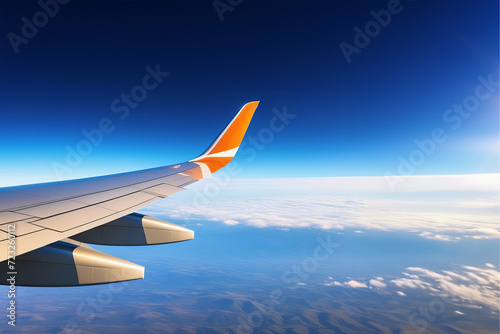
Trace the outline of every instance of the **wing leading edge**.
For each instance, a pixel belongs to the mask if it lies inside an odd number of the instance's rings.
[[[238,113],[213,142],[199,157],[184,163],[126,173],[83,179],[41,184],[0,188],[0,249],[5,249],[0,254],[0,261],[8,262],[9,233],[15,235],[15,252],[18,261],[24,254],[30,264],[36,263],[37,271],[44,267],[41,263],[54,261],[51,257],[55,247],[59,253],[61,249],[70,251],[75,264],[78,247],[71,240],[61,241],[74,236],[77,241],[105,244],[137,245],[144,239],[146,244],[166,243],[193,239],[193,232],[182,227],[145,216],[139,220],[134,212],[154,202],[183,190],[185,186],[207,177],[229,163],[237,152],[259,102],[258,101],[245,104]],[[134,277],[112,279],[102,273],[94,275],[96,279],[87,277],[78,285],[104,283],[129,279],[141,278],[134,263],[122,264],[126,260],[117,259],[117,263],[127,268],[134,267]],[[35,249],[37,253],[49,253],[49,258],[30,255]],[[136,231],[140,235],[127,238],[128,231]],[[65,242],[71,242],[65,247],[59,245]],[[27,268],[26,277],[30,272],[34,269]],[[110,264],[110,259],[100,262]],[[85,253],[91,247],[85,245]],[[58,281],[57,286],[65,285]],[[88,260],[85,266],[88,270]],[[24,285],[37,285],[29,283]]]

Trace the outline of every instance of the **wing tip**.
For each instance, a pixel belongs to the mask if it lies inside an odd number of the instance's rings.
[[[235,155],[241,143],[260,101],[255,101],[247,102],[203,154],[190,161],[203,163],[208,166],[208,167],[212,173],[226,165]]]

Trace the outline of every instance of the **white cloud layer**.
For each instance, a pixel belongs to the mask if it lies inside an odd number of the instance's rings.
[[[462,306],[477,307],[487,306],[498,312],[499,307],[500,289],[500,272],[485,265],[486,268],[481,268],[469,266],[463,266],[461,271],[457,272],[449,271],[435,272],[427,269],[416,267],[410,267],[406,269],[413,273],[390,281],[391,286],[397,287],[398,290],[404,289],[413,290],[423,290],[432,295],[440,297],[447,302]]]
[[[148,207],[142,212],[168,218],[221,222],[227,225],[247,225],[260,228],[273,227],[289,229],[294,228],[312,228],[342,230],[349,229],[360,231],[374,230],[403,231],[415,233],[425,238],[444,241],[455,241],[462,238],[491,239],[500,237],[498,225],[500,174],[482,174],[476,175],[441,176],[405,176],[395,192],[391,190],[384,177],[301,178],[296,179],[242,180],[216,178],[196,183],[187,191]]]
[[[382,289],[387,287],[387,284],[384,283],[382,277],[378,277],[374,279],[370,279],[368,282],[364,282],[355,280],[346,281],[342,283],[333,279],[333,277],[328,277],[328,279],[324,281],[321,285],[329,287],[334,286],[342,287],[357,288],[373,288]]]
[[[500,272],[492,268],[486,264],[485,268],[481,268],[469,266],[463,266],[459,271],[446,271],[436,272],[428,269],[417,267],[410,267],[406,269],[409,272],[403,272],[401,277],[389,281],[385,284],[383,278],[379,277],[371,279],[366,283],[361,280],[350,279],[350,280],[342,283],[336,280],[332,277],[328,277],[321,285],[329,287],[360,288],[374,288],[379,291],[384,293],[391,292],[403,297],[411,293],[416,293],[421,294],[425,292],[434,297],[440,297],[444,302],[458,306],[470,308],[480,308],[487,307],[495,312],[499,312],[500,292]]]
[[[354,288],[368,288],[368,284],[359,281],[351,280],[347,281],[343,283],[336,281],[334,281],[330,276],[329,279],[322,283],[323,286],[328,286],[326,287],[335,286],[340,286]]]

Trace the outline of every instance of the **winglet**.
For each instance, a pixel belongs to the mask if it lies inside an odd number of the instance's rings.
[[[190,161],[199,164],[202,169],[205,178],[208,174],[213,173],[228,164],[235,155],[240,145],[256,109],[260,101],[246,103],[229,124],[224,129],[208,148],[208,149],[195,159]]]

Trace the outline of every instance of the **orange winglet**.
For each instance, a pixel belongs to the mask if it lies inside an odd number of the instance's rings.
[[[204,153],[195,159],[190,161],[206,165],[210,171],[212,173],[220,169],[229,163],[236,153],[241,143],[256,109],[260,101],[254,101],[246,104],[220,134]]]

